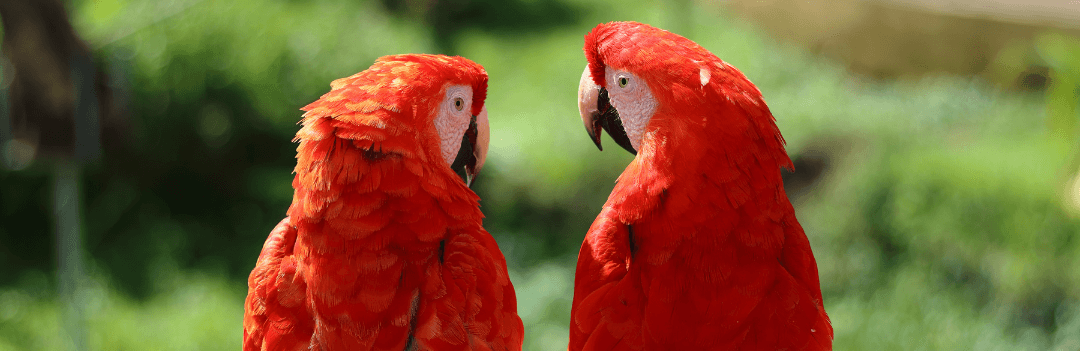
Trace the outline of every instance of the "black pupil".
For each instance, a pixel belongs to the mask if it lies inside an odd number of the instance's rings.
[[[462,100],[458,99],[459,100],[455,100],[455,106],[457,107],[461,107],[462,103]]]
[[[624,86],[626,85],[628,81],[627,78],[620,78],[620,85]]]

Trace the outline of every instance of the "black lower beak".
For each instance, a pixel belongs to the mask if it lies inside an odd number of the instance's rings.
[[[454,161],[451,165],[451,169],[455,171],[465,182],[467,186],[471,186],[478,172],[476,168],[477,160],[474,151],[478,133],[476,121],[476,117],[473,116],[469,126],[464,134],[459,151]]]
[[[597,101],[597,111],[591,117],[591,128],[586,128],[590,137],[601,151],[603,150],[601,145],[599,129],[603,129],[608,133],[616,143],[632,154],[637,154],[626,134],[625,130],[616,108],[610,104],[608,92],[605,88],[601,87]]]

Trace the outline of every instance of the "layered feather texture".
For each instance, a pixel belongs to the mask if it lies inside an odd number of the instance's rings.
[[[433,55],[400,55],[380,58],[369,70],[332,82],[332,90],[307,107],[297,139],[299,143],[294,182],[294,199],[287,216],[270,234],[250,276],[244,323],[244,350],[521,350],[523,326],[517,314],[515,293],[508,276],[505,260],[492,237],[483,228],[477,197],[443,160],[432,118],[447,86],[464,85],[473,87],[473,115],[481,112],[488,78],[482,67],[464,58]]]
[[[740,72],[690,40],[650,26],[629,22],[601,24],[585,36],[585,51],[593,79],[602,87],[605,68],[630,71],[645,81],[660,104],[646,128],[637,155],[618,180],[603,209],[587,233],[578,258],[570,331],[569,350],[831,350],[832,328],[823,306],[816,264],[807,239],[784,192],[779,168],[792,166],[777,126],[758,89]]]

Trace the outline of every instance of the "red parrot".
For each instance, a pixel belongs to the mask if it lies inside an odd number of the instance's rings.
[[[636,155],[619,179],[598,217],[590,227],[578,257],[571,317],[569,350],[831,350],[832,328],[823,306],[816,263],[807,238],[784,191],[779,169],[792,167],[775,121],[758,90],[743,74],[691,40],[657,28],[635,22],[614,22],[599,25],[585,36],[584,50],[588,63],[579,84],[579,108],[589,136],[600,147],[600,129],[606,130],[619,145]]]
[[[516,299],[504,258],[492,236],[483,229],[478,197],[450,166],[458,157],[470,182],[484,163],[488,139],[487,113],[484,107],[488,76],[481,66],[465,58],[436,55],[398,55],[379,58],[368,70],[331,82],[332,90],[306,107],[299,132],[293,201],[286,216],[270,234],[250,275],[244,322],[244,350],[522,350],[523,326],[516,310]]]

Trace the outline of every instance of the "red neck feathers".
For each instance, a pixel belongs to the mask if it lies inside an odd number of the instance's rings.
[[[332,82],[332,90],[304,108],[303,126],[295,138],[299,143],[293,186],[295,190],[293,202],[288,213],[300,229],[300,234],[317,232],[344,239],[363,239],[376,232],[388,237],[375,239],[384,246],[392,235],[388,222],[409,223],[409,213],[424,213],[434,209],[447,214],[449,218],[433,218],[416,224],[416,231],[396,233],[405,236],[419,236],[423,242],[446,232],[426,232],[423,223],[429,223],[431,230],[444,229],[447,221],[478,226],[483,216],[478,208],[478,198],[448,166],[440,155],[438,133],[431,121],[445,89],[448,84],[472,84],[474,93],[473,113],[479,113],[485,97],[487,77],[480,66],[463,58],[428,55],[398,55],[381,58],[368,70]],[[344,250],[343,245],[324,247],[328,250]],[[456,69],[441,69],[446,63],[452,63]]]
[[[638,155],[623,174],[608,202],[620,209],[624,221],[632,222],[654,210],[664,198],[688,205],[710,203],[720,210],[737,208],[748,202],[755,202],[761,211],[791,213],[791,207],[783,190],[780,168],[792,166],[784,148],[784,141],[760,92],[743,74],[692,41],[663,30],[633,22],[616,22],[599,26],[587,35],[585,49],[592,75],[598,84],[603,85],[604,69],[609,66],[633,72],[644,79],[659,102],[659,107],[646,128]],[[684,194],[670,194],[673,190]]]

